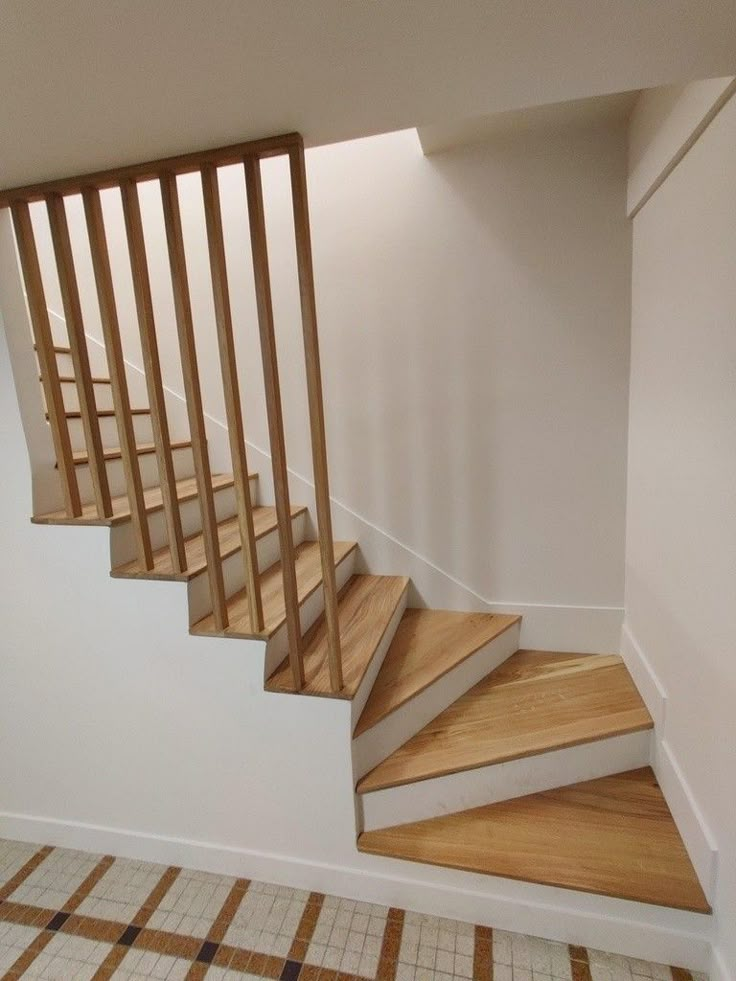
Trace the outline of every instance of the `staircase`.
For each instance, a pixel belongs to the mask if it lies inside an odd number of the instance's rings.
[[[53,441],[58,508],[33,516],[37,523],[117,528],[112,577],[187,582],[192,635],[265,641],[264,690],[284,696],[321,697],[350,701],[359,851],[404,862],[417,862],[706,914],[711,910],[651,768],[652,720],[620,657],[522,649],[520,616],[409,608],[410,582],[405,576],[366,574],[357,542],[332,539],[303,151],[300,138],[289,136],[0,194],[0,207],[11,207],[35,343],[24,325],[11,324],[38,353],[38,408]],[[302,306],[318,533],[312,538],[308,508],[290,502],[259,169],[261,158],[278,154],[289,157]],[[259,503],[258,475],[248,472],[217,187],[217,168],[237,161],[244,168],[273,467],[274,503]],[[213,473],[210,468],[177,194],[176,173],[201,173],[233,472]],[[154,177],[160,181],[190,429],[189,439],[170,439],[136,182]],[[121,189],[150,405],[130,406],[99,194],[108,187]],[[80,193],[84,200],[106,342],[108,373],[90,365],[63,202],[65,195]],[[68,344],[51,335],[29,206],[46,203],[64,299]]]

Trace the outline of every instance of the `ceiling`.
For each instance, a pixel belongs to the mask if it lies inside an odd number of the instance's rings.
[[[736,0],[457,0],[53,0],[0,0],[0,188],[297,129],[313,144],[670,83],[733,73],[736,65]]]

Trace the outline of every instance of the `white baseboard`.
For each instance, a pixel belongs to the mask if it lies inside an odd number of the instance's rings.
[[[710,981],[736,981],[736,977],[730,970],[724,959],[722,951],[717,947],[713,947],[711,963],[709,974],[710,976]]]
[[[652,765],[661,788],[707,898],[712,902],[714,896],[718,855],[717,845],[694,797],[685,775],[676,758],[667,739],[667,692],[657,676],[649,660],[626,622],[622,628],[621,643],[622,657],[655,722],[652,756]]]
[[[547,887],[426,866],[410,866],[394,860],[370,857],[368,869],[365,857],[356,852],[356,866],[349,867],[254,850],[22,814],[0,813],[0,837],[21,840],[233,875],[383,904],[524,933],[700,971],[708,970],[711,954],[711,920],[701,915]]]

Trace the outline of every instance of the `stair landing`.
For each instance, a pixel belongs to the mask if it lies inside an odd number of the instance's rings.
[[[652,770],[649,767],[428,820],[361,833],[357,846],[362,852],[558,887],[702,913],[711,911]]]

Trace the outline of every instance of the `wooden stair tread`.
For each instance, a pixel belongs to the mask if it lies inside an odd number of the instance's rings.
[[[406,577],[354,575],[338,594],[338,611],[344,687],[340,692],[333,692],[330,684],[326,620],[323,613],[306,634],[304,640],[304,663],[305,683],[298,693],[348,699],[353,698],[408,587],[409,581]],[[289,662],[287,657],[267,681],[266,689],[274,692],[295,693]]]
[[[95,413],[97,417],[115,417],[115,409],[101,409]],[[134,416],[150,414],[150,408],[130,408],[130,414]],[[67,419],[74,419],[81,418],[81,410],[67,410],[64,414]],[[49,420],[49,413],[46,411],[46,419]]]
[[[68,346],[58,345],[54,345],[53,348],[54,353],[59,354],[71,354],[71,348]],[[34,343],[33,347],[36,352],[38,349],[37,345]]]
[[[170,548],[166,545],[153,553],[154,567],[150,570],[145,569],[138,559],[113,569],[111,575],[115,578],[161,579],[179,581],[187,581],[206,570],[207,566],[204,544],[204,535],[200,532],[185,539],[186,571],[179,573],[175,572],[172,564]],[[236,515],[218,523],[218,532],[221,559],[225,559],[241,549],[241,542],[238,516]],[[258,540],[277,528],[276,508],[272,507],[252,507],[255,539]],[[292,518],[305,512],[307,508],[294,506],[291,510]]]
[[[520,616],[419,609],[405,611],[367,702],[355,729],[356,736],[370,728],[520,620]]]
[[[120,447],[103,448],[103,458],[107,461],[119,459],[122,457],[122,451]],[[87,451],[80,451],[73,454],[73,458],[75,466],[88,465],[89,461],[89,457]],[[147,455],[155,452],[155,445],[151,443],[137,445],[137,455]],[[191,447],[191,441],[186,440],[172,442],[170,445],[171,450],[174,451]],[[55,465],[58,470],[58,463]]]
[[[363,852],[576,890],[628,900],[705,913],[711,910],[651,768],[645,768],[413,823],[361,833],[357,847]]]
[[[92,376],[91,380],[92,384],[111,384],[111,379],[109,378]],[[67,384],[76,384],[76,378],[72,375],[59,376],[60,383]],[[43,376],[39,375],[39,381],[43,381]]]
[[[274,634],[285,621],[285,609],[281,568],[281,563],[277,562],[259,575],[264,619],[264,631],[254,630],[250,621],[246,589],[241,589],[227,600],[228,625],[223,632],[216,629],[212,612],[189,628],[193,635],[220,636],[249,639],[266,639]],[[299,604],[303,603],[322,582],[320,549],[317,541],[303,542],[295,548],[295,561]],[[336,566],[357,547],[357,542],[342,542],[334,541],[334,550]]]
[[[614,655],[573,654],[531,651],[518,651],[360,780],[357,790],[364,793],[490,764],[494,764],[613,736],[652,728],[653,722],[620,656]]]
[[[112,497],[113,516],[101,519],[97,514],[95,502],[82,505],[82,515],[78,517],[69,517],[64,510],[49,513],[33,517],[31,522],[41,524],[108,526],[118,525],[130,519],[130,507],[127,495]],[[177,497],[181,504],[198,496],[195,477],[189,477],[176,482]],[[157,486],[144,489],[145,510],[148,515],[163,508],[163,502],[161,488]],[[234,480],[232,474],[217,474],[212,476],[212,486],[215,491],[233,486]],[[257,474],[251,474],[248,479],[253,480],[257,479]]]

